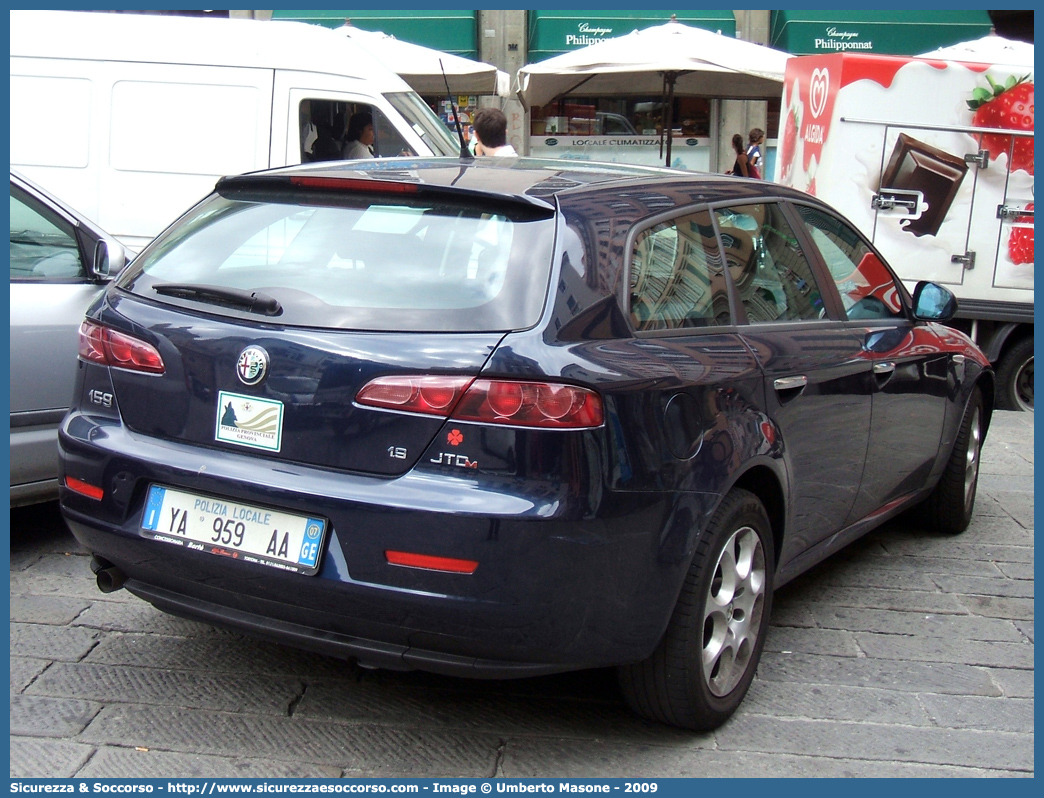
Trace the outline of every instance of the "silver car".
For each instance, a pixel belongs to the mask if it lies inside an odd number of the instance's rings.
[[[111,277],[120,271],[128,258],[124,247],[89,221],[22,176],[10,172],[10,447],[11,507],[57,499],[58,448],[56,431],[72,400],[78,348],[78,330],[86,310]]]

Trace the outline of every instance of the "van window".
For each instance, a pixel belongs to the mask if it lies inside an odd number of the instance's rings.
[[[343,159],[347,155],[348,135],[351,125],[351,121],[356,114],[369,114],[373,126],[374,138],[371,147],[374,157],[391,157],[414,154],[399,131],[383,112],[365,103],[346,102],[315,98],[302,100],[299,105],[299,115],[301,130],[301,163]]]
[[[451,132],[447,127],[423,100],[414,92],[387,93],[385,97],[394,108],[405,118],[415,132],[436,156],[458,156],[460,152],[459,140],[455,132]]]

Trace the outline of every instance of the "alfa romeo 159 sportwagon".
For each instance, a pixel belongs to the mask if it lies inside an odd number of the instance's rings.
[[[952,293],[928,282],[909,294],[862,234],[817,199],[766,182],[635,167],[510,159],[315,164],[228,178],[144,250],[88,312],[80,333],[77,402],[61,427],[61,508],[74,534],[88,549],[102,590],[124,587],[163,610],[379,667],[491,678],[617,665],[624,696],[640,714],[685,728],[713,729],[739,706],[758,665],[775,588],[875,526],[917,504],[927,527],[960,533],[972,515],[981,446],[991,415],[994,375],[969,339],[942,324],[955,310]]]

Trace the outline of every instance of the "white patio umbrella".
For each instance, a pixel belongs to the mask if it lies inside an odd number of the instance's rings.
[[[508,96],[510,92],[510,76],[492,65],[400,40],[383,32],[369,31],[348,24],[335,30],[356,42],[384,65],[398,74],[418,93],[427,96],[446,95],[446,81],[453,95],[491,95]]]
[[[666,98],[664,131],[671,130],[670,111],[674,94],[737,99],[766,99],[780,96],[788,53],[679,23],[672,18],[670,22],[609,39],[521,68],[518,73],[518,96],[526,108],[545,105],[564,95],[578,93],[586,97],[660,94]],[[666,160],[669,165],[671,137],[667,135]]]
[[[963,42],[921,54],[916,57],[1019,66],[1030,68],[1034,67],[1034,44],[1013,40],[994,34],[990,34],[981,38]]]

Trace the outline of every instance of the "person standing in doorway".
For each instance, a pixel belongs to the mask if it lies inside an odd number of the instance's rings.
[[[503,112],[497,108],[487,107],[479,110],[474,116],[473,125],[477,141],[474,152],[478,156],[494,156],[507,157],[517,156],[517,152],[506,140],[507,119]]]

